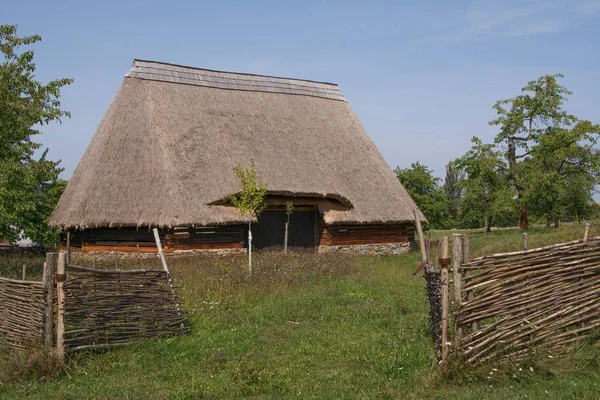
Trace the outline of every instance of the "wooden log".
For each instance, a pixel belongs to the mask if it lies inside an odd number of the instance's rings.
[[[522,246],[524,251],[528,250],[528,234],[529,233],[525,232],[522,235]]]
[[[46,347],[53,347],[54,304],[54,275],[57,263],[57,253],[51,253],[46,253],[46,262],[44,263],[44,267],[42,281],[46,289],[45,320],[45,324],[44,343]]]
[[[64,355],[65,351],[64,344],[64,333],[65,329],[64,318],[64,302],[65,296],[63,287],[66,276],[65,263],[65,253],[60,252],[58,255],[57,271],[56,276],[58,312],[57,316],[56,337],[56,354],[61,361],[64,361]]]
[[[590,223],[585,223],[585,227],[584,232],[583,242],[587,242],[589,239],[590,227]]]

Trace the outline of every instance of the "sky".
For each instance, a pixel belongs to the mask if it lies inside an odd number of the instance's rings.
[[[405,168],[417,161],[431,168],[436,176],[443,178],[446,164],[468,151],[473,135],[490,143],[498,129],[487,124],[495,115],[492,107],[495,101],[516,96],[527,82],[547,74],[565,73],[562,83],[574,93],[565,108],[578,117],[600,124],[600,0],[496,1],[271,1],[26,1],[0,0],[0,24],[18,24],[20,35],[41,34],[43,41],[34,45],[37,78],[43,82],[64,77],[74,77],[74,83],[62,91],[61,104],[73,117],[43,128],[43,135],[38,138],[49,149],[49,159],[62,160],[63,178],[69,179],[135,58],[220,70],[299,78],[337,83],[368,133],[390,166]]]

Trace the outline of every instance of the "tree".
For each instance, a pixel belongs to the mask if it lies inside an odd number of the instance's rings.
[[[444,192],[439,183],[440,179],[433,176],[432,171],[426,166],[418,162],[411,164],[411,168],[403,169],[397,167],[394,171],[397,177],[432,226],[436,228],[442,228],[447,226],[448,222],[448,200]]]
[[[464,156],[456,160],[456,164],[466,172],[466,177],[460,184],[464,191],[464,196],[461,203],[463,227],[479,227],[483,224],[489,233],[494,220],[501,220],[513,213],[515,203],[514,199],[515,195],[510,186],[503,171],[505,171],[505,164],[500,155],[494,148],[494,144],[485,144],[476,137],[472,137],[473,146]]]
[[[252,238],[251,227],[252,219],[258,220],[260,215],[267,205],[264,199],[267,193],[267,189],[265,185],[261,183],[257,177],[254,162],[252,159],[249,167],[242,167],[240,164],[233,169],[238,178],[242,189],[238,194],[230,197],[230,201],[238,210],[242,216],[248,217],[248,248],[249,264],[248,269],[250,276],[252,273]]]
[[[19,51],[20,46],[28,46],[41,41],[40,35],[18,37],[16,25],[1,25],[0,30],[0,51],[4,59],[0,66],[0,237],[10,240],[16,240],[22,232],[39,244],[56,244],[58,233],[48,228],[48,219],[65,184],[58,178],[61,170],[58,163],[47,159],[47,149],[37,158],[36,152],[41,149],[41,145],[32,139],[43,133],[39,129],[52,122],[61,122],[61,118],[71,116],[68,112],[61,109],[59,100],[61,88],[72,83],[72,79],[65,78],[51,81],[44,85],[35,79],[36,66],[33,61],[34,54],[33,50]]]
[[[493,106],[499,116],[489,124],[501,127],[495,139],[496,144],[503,146],[504,154],[507,164],[506,174],[507,178],[516,191],[521,211],[520,227],[526,229],[528,225],[528,212],[530,205],[536,213],[543,212],[550,218],[558,218],[564,205],[564,191],[567,181],[575,179],[583,185],[580,189],[589,188],[598,181],[598,153],[594,148],[600,131],[600,127],[588,121],[581,121],[563,109],[564,103],[572,93],[557,81],[564,76],[562,74],[543,76],[534,81],[529,82],[522,90],[523,94],[510,99],[499,101]]]
[[[465,178],[465,173],[463,168],[458,164],[457,160],[448,163],[446,167],[446,174],[443,189],[448,201],[448,212],[449,216],[455,223],[459,218],[459,209],[463,194],[463,190],[462,183]]]

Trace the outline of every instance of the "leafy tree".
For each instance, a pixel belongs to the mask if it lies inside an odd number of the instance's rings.
[[[397,177],[429,222],[435,228],[442,228],[447,226],[448,222],[448,200],[442,187],[440,187],[440,179],[433,176],[432,171],[426,166],[418,162],[411,164],[411,168],[401,169],[398,166],[394,171]]]
[[[459,218],[459,212],[460,204],[463,194],[463,188],[462,183],[465,178],[465,173],[463,168],[458,164],[457,160],[448,163],[446,167],[446,174],[443,189],[448,201],[448,210],[449,216],[455,223]]]
[[[240,164],[233,169],[238,178],[242,188],[241,192],[235,195],[230,197],[230,201],[239,211],[241,216],[248,216],[248,236],[249,274],[252,274],[252,242],[251,223],[253,218],[257,219],[267,206],[265,199],[267,192],[266,186],[257,178],[254,162],[252,159],[249,167],[242,167]]]
[[[41,40],[40,35],[18,37],[16,25],[0,25],[0,51],[4,59],[0,66],[0,236],[10,240],[16,240],[22,232],[36,242],[43,244],[53,244],[57,242],[57,233],[48,227],[48,219],[65,184],[58,178],[61,170],[59,163],[47,159],[47,149],[37,158],[36,153],[42,146],[32,139],[41,134],[41,127],[55,121],[60,122],[62,117],[70,117],[69,112],[61,110],[59,100],[61,88],[72,83],[72,79],[63,78],[43,84],[35,79],[36,66],[33,61],[34,54],[32,50],[19,51],[21,46],[29,46]]]
[[[461,207],[463,213],[462,218],[464,227],[479,227],[484,224],[488,233],[494,221],[498,222],[510,217],[514,212],[515,203],[514,198],[515,194],[511,189],[504,173],[504,162],[492,144],[485,144],[476,137],[472,137],[473,146],[465,155],[456,161],[457,165],[465,171],[466,177],[460,184],[464,191]]]
[[[531,206],[533,212],[546,214],[547,218],[558,218],[565,212],[567,182],[574,179],[582,185],[577,192],[581,194],[598,181],[598,152],[594,149],[600,130],[599,126],[587,121],[581,121],[563,109],[564,103],[572,93],[557,81],[564,76],[562,74],[543,76],[534,81],[529,82],[522,90],[523,94],[510,99],[498,101],[494,106],[499,116],[489,124],[501,127],[495,139],[496,144],[502,145],[507,164],[506,173],[507,178],[516,191],[521,211],[521,228],[526,229],[528,225],[528,211]],[[584,199],[580,197],[576,203],[581,203]]]

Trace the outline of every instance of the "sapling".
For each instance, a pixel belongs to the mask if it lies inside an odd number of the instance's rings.
[[[238,165],[233,169],[238,178],[241,185],[242,189],[239,193],[230,197],[231,203],[237,208],[241,215],[248,217],[248,274],[252,275],[252,240],[251,225],[253,217],[256,221],[267,206],[265,199],[267,192],[267,188],[257,177],[254,162],[252,159],[248,168]]]

